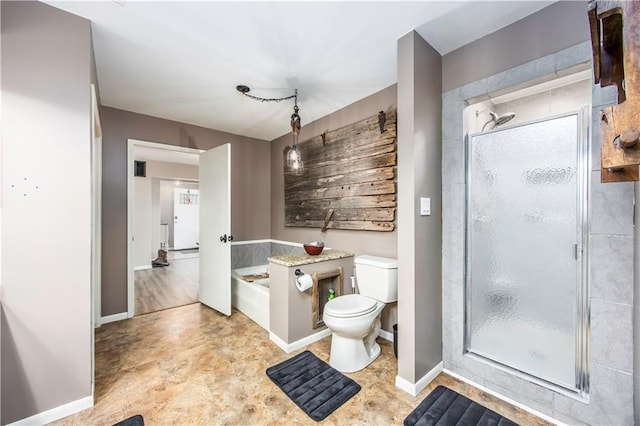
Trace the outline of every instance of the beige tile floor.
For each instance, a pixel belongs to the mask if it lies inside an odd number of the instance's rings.
[[[270,341],[267,332],[235,309],[231,317],[223,316],[199,303],[135,317],[131,319],[104,325],[96,333],[96,367],[95,406],[55,423],[62,425],[110,425],[135,414],[142,414],[146,425],[245,425],[316,424],[278,389],[265,374],[265,369],[298,353],[287,354]],[[400,425],[408,414],[439,384],[445,385],[523,425],[541,425],[547,423],[443,373],[415,398],[395,387],[397,364],[391,343],[380,339],[382,355],[366,369],[349,375],[362,386],[361,391],[320,423],[330,425]],[[330,337],[306,347],[322,359],[328,362],[330,347]]]

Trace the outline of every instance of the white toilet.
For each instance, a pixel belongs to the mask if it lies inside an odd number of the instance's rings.
[[[360,294],[352,294],[341,296],[329,301],[324,307],[323,318],[325,324],[332,332],[332,337],[330,359],[330,366],[342,372],[353,372],[363,369],[377,358],[380,353],[380,347],[375,341],[380,332],[380,314],[386,303],[397,301],[397,260],[393,259],[366,255],[362,255],[355,258],[355,273]]]

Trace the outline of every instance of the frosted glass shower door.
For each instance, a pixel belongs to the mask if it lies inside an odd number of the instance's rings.
[[[580,254],[582,249],[581,180],[581,149],[578,113],[551,119],[471,136],[467,152],[466,350],[544,380],[572,389],[578,389],[579,340]]]

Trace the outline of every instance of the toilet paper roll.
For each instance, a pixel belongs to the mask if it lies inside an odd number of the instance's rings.
[[[295,281],[297,289],[301,292],[303,292],[311,288],[313,284],[313,280],[311,276],[308,274],[297,276]]]

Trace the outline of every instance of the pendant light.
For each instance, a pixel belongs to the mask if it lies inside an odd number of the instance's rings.
[[[290,173],[299,176],[304,174],[304,163],[301,157],[300,151],[298,147],[298,139],[301,127],[301,119],[299,113],[299,108],[297,104],[297,97],[298,91],[294,88],[294,94],[290,96],[279,98],[267,98],[257,97],[249,94],[250,88],[245,85],[236,85],[236,90],[243,94],[243,95],[260,102],[278,102],[291,99],[294,99],[294,107],[290,122],[292,133],[293,142],[291,146],[288,146],[285,152],[286,166]]]

